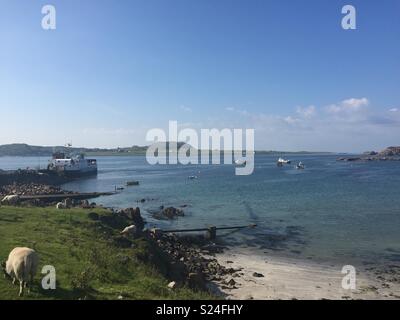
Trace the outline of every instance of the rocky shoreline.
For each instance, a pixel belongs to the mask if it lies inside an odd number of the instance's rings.
[[[234,288],[236,282],[232,279],[240,276],[241,269],[222,266],[217,260],[215,255],[223,252],[225,248],[224,244],[211,241],[202,235],[182,236],[178,236],[175,234],[164,233],[158,229],[145,229],[146,222],[141,215],[140,208],[136,207],[117,210],[110,208],[110,215],[100,217],[93,213],[89,213],[89,217],[94,220],[99,219],[101,223],[114,229],[123,229],[128,225],[137,227],[134,232],[127,235],[113,236],[112,241],[119,247],[128,248],[134,246],[134,239],[142,238],[155,246],[165,254],[168,258],[170,267],[167,276],[170,281],[169,288],[172,289],[185,285],[198,290],[212,291],[214,293],[218,292],[215,286],[216,281],[222,283],[225,287]],[[153,260],[153,257],[141,257],[145,261]]]
[[[32,183],[22,183],[20,184],[15,183],[11,184],[0,186],[0,196],[13,195],[44,195],[59,194],[63,194],[72,193],[59,188],[61,187],[46,184]]]
[[[337,159],[338,161],[355,162],[360,162],[381,161],[400,161],[400,147],[389,147],[379,152],[374,151],[370,151],[366,152],[363,154],[358,156],[346,157],[340,157]]]

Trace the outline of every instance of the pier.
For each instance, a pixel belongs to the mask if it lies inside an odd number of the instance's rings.
[[[178,233],[197,232],[206,232],[206,238],[210,240],[214,240],[216,238],[217,234],[217,230],[238,230],[248,228],[254,228],[258,225],[254,224],[250,224],[252,225],[239,226],[225,227],[220,227],[212,226],[205,228],[183,229],[166,230],[158,229],[152,229],[153,234],[168,233]]]
[[[69,193],[60,194],[38,195],[23,195],[19,196],[19,199],[23,201],[26,200],[34,200],[55,201],[61,201],[67,199],[83,200],[87,199],[96,198],[102,196],[114,195],[117,192],[92,192],[90,193],[75,193],[67,194]]]

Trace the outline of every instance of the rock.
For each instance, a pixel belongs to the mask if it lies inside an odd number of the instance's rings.
[[[125,229],[121,231],[121,234],[128,237],[133,237],[135,238],[139,233],[139,232],[138,228],[134,225],[130,225],[130,226],[123,228]]]
[[[226,284],[232,287],[236,285],[236,281],[232,278],[225,282]]]
[[[181,209],[173,207],[168,207],[160,210],[159,212],[153,213],[153,216],[157,219],[173,219],[180,216],[184,216],[184,211]]]
[[[113,238],[113,242],[117,247],[124,248],[130,248],[132,244],[132,242],[128,239],[125,237],[121,236],[117,236]]]
[[[155,239],[160,237],[162,234],[162,230],[158,228],[153,228],[150,230],[150,234],[154,239],[155,237]]]
[[[205,280],[204,276],[202,272],[197,272],[195,273],[189,273],[187,279],[188,286],[193,289],[201,290],[205,290],[206,286]]]
[[[400,146],[392,147],[394,146],[390,147],[389,147],[382,151],[378,153],[378,156],[383,157],[400,156]]]
[[[90,212],[89,214],[88,212],[88,218],[95,221],[99,220],[99,216],[98,214],[94,212]]]
[[[169,283],[167,287],[170,289],[174,289],[178,286],[177,285],[175,281],[173,281]]]
[[[85,209],[90,208],[90,205],[88,200],[82,200],[80,206]]]
[[[63,203],[64,203],[65,207],[66,209],[67,207],[67,209],[72,207],[72,200],[70,198],[66,198]]]
[[[265,276],[264,275],[260,273],[255,272],[252,274],[253,276],[254,277],[260,278]]]
[[[163,215],[167,217],[168,218],[173,218],[177,216],[184,216],[184,214],[183,210],[172,207],[168,207],[163,210]]]
[[[139,206],[135,208],[128,208],[120,211],[122,215],[131,220],[132,220],[137,227],[137,228],[141,230],[143,229],[145,224],[144,220],[141,215]]]

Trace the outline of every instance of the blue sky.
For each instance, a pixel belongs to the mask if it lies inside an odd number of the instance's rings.
[[[305,1],[229,0],[130,0],[44,1],[0,0],[0,107],[1,113],[0,144],[19,142],[42,145],[59,145],[71,141],[75,146],[110,147],[145,144],[146,130],[157,127],[166,128],[169,120],[177,120],[182,127],[203,128],[255,128],[256,149],[347,151],[362,151],[400,144],[400,0],[362,1],[309,0]],[[41,28],[41,7],[46,4],[55,5],[57,12],[57,30],[47,32]],[[357,8],[357,30],[342,30],[341,25],[341,8],[348,3]]]

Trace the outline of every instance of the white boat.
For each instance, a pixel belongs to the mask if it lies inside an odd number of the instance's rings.
[[[245,166],[247,163],[247,161],[243,160],[238,160],[240,159],[236,160],[235,159],[234,164],[237,166]]]
[[[279,166],[283,166],[285,164],[290,164],[291,162],[290,160],[286,160],[280,157],[277,161],[277,165]]]
[[[77,177],[85,175],[97,174],[97,159],[86,159],[83,154],[72,157],[66,156],[63,152],[54,153],[52,159],[48,165],[47,169],[54,172],[68,176],[75,176]]]
[[[300,170],[305,169],[305,167],[303,163],[301,162],[300,162],[296,165],[296,169]]]

